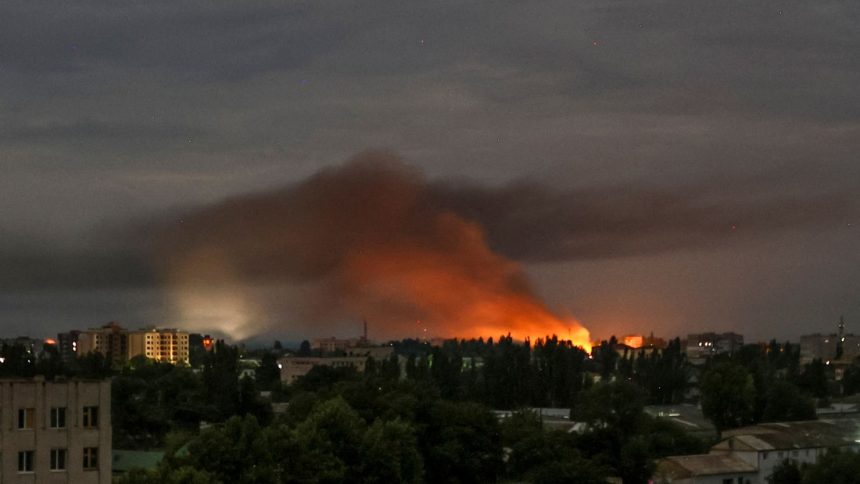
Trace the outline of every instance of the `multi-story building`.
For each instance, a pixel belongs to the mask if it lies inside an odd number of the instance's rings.
[[[189,333],[175,329],[162,329],[150,328],[142,330],[129,332],[128,337],[129,358],[141,355],[154,360],[176,364],[189,364]]]
[[[78,354],[78,342],[81,331],[75,330],[58,334],[57,339],[57,346],[58,352],[63,362],[68,363],[74,361]]]
[[[0,483],[44,483],[107,484],[111,482],[111,394],[109,381],[70,380],[51,382],[38,377],[32,379],[0,379]]]
[[[91,328],[79,334],[77,345],[79,355],[84,355],[91,352],[97,352],[103,355],[114,364],[119,364],[128,359],[128,339],[127,330],[123,328],[116,322],[111,322],[99,328]]]
[[[732,353],[740,349],[744,343],[743,336],[739,334],[731,332],[725,333],[708,333],[688,334],[685,350],[688,357],[691,361],[700,360],[717,354],[726,353]]]
[[[829,361],[850,363],[860,355],[860,337],[850,333],[846,334],[844,320],[840,319],[838,326],[838,333],[824,334],[819,333],[801,336],[801,362],[805,364],[810,362],[815,359],[830,362]]]
[[[151,359],[176,364],[189,364],[189,336],[187,332],[176,329],[161,329],[153,327],[130,331],[123,328],[118,323],[112,322],[100,328],[90,329],[79,333],[76,344],[77,354],[82,355],[92,352],[99,352],[115,364],[119,364],[137,356],[144,356]]]
[[[281,382],[290,384],[306,374],[315,366],[328,366],[336,368],[350,367],[354,368],[360,373],[364,372],[368,359],[372,358],[378,362],[390,358],[393,353],[393,346],[368,346],[366,347],[348,347],[346,356],[310,357],[287,356],[278,361],[281,372]]]

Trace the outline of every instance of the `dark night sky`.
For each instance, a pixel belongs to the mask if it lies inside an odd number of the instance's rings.
[[[860,5],[856,0],[714,1],[701,0],[357,2],[352,0],[280,2],[146,2],[135,5],[89,1],[67,3],[7,0],[0,3],[0,323],[3,334],[41,336],[116,319],[128,324],[185,325],[165,288],[123,247],[127,229],[230,197],[297,183],[366,149],[384,149],[398,154],[433,183],[466,184],[490,192],[524,181],[552,194],[552,217],[508,203],[508,209],[533,216],[524,222],[505,214],[481,214],[501,252],[523,263],[537,291],[553,309],[575,315],[598,336],[650,331],[667,336],[702,330],[736,330],[752,339],[785,338],[832,329],[843,313],[850,331],[860,332]],[[530,245],[492,223],[565,238],[565,249],[542,258],[547,243]],[[610,219],[623,225],[632,210],[635,229],[601,231],[585,241],[578,236]],[[644,193],[655,193],[683,206],[655,210]],[[287,324],[268,330],[280,337],[323,336],[299,334]],[[685,210],[691,198],[701,210]]]

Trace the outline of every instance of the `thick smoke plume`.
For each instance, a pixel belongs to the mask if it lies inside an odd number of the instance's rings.
[[[564,192],[525,182],[494,189],[452,182],[431,182],[390,154],[364,153],[340,167],[325,170],[303,182],[278,190],[234,198],[175,217],[172,221],[149,229],[157,271],[172,288],[183,321],[205,328],[220,327],[239,339],[274,327],[292,334],[322,335],[347,332],[346,323],[357,332],[361,318],[369,320],[374,337],[437,336],[495,336],[506,333],[522,338],[557,334],[587,345],[587,331],[571,319],[554,314],[534,293],[517,261],[546,261],[625,256],[724,243],[730,237],[756,237],[781,229],[837,221],[855,211],[855,205],[833,194],[794,200],[741,186],[734,194],[704,186],[673,190],[624,187]]]
[[[556,334],[573,337],[579,344],[588,345],[588,332],[571,319],[564,319],[552,313],[535,295],[517,263],[489,249],[482,225],[440,204],[437,191],[418,174],[389,155],[365,154],[336,169],[326,170],[300,184],[278,191],[241,197],[185,215],[157,231],[155,259],[174,291],[185,320],[198,321],[204,326],[219,323],[238,338],[262,329],[258,325],[273,318],[301,332],[313,331],[318,335],[326,335],[335,323],[368,319],[377,337],[432,336],[496,336],[507,333],[522,338]]]

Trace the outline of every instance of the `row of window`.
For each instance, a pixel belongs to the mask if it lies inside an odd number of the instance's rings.
[[[50,450],[50,471],[62,471],[66,470],[67,458],[67,449],[63,448],[55,448]],[[35,450],[18,451],[18,473],[24,473],[33,472],[35,459]],[[95,470],[98,466],[98,447],[84,447],[82,457],[83,470]]]
[[[17,428],[20,430],[33,429],[35,420],[35,408],[19,408],[18,413]],[[50,410],[50,428],[59,429],[66,428],[67,425],[66,420],[67,407],[52,407]],[[82,410],[82,424],[84,428],[98,428],[98,406],[84,406]]]

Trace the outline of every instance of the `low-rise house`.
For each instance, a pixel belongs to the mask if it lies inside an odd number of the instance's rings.
[[[703,484],[765,484],[777,466],[786,460],[799,464],[815,464],[823,454],[834,448],[860,449],[860,419],[843,418],[843,419],[771,423],[760,424],[724,432],[722,440],[713,446],[709,454],[686,456],[672,456],[659,460],[654,481],[658,483]]]
[[[302,357],[291,356],[280,359],[278,362],[280,369],[280,378],[282,383],[291,384],[306,374],[313,368],[317,366],[327,366],[337,368],[351,367],[360,373],[364,372],[368,358],[367,356],[316,357]]]

